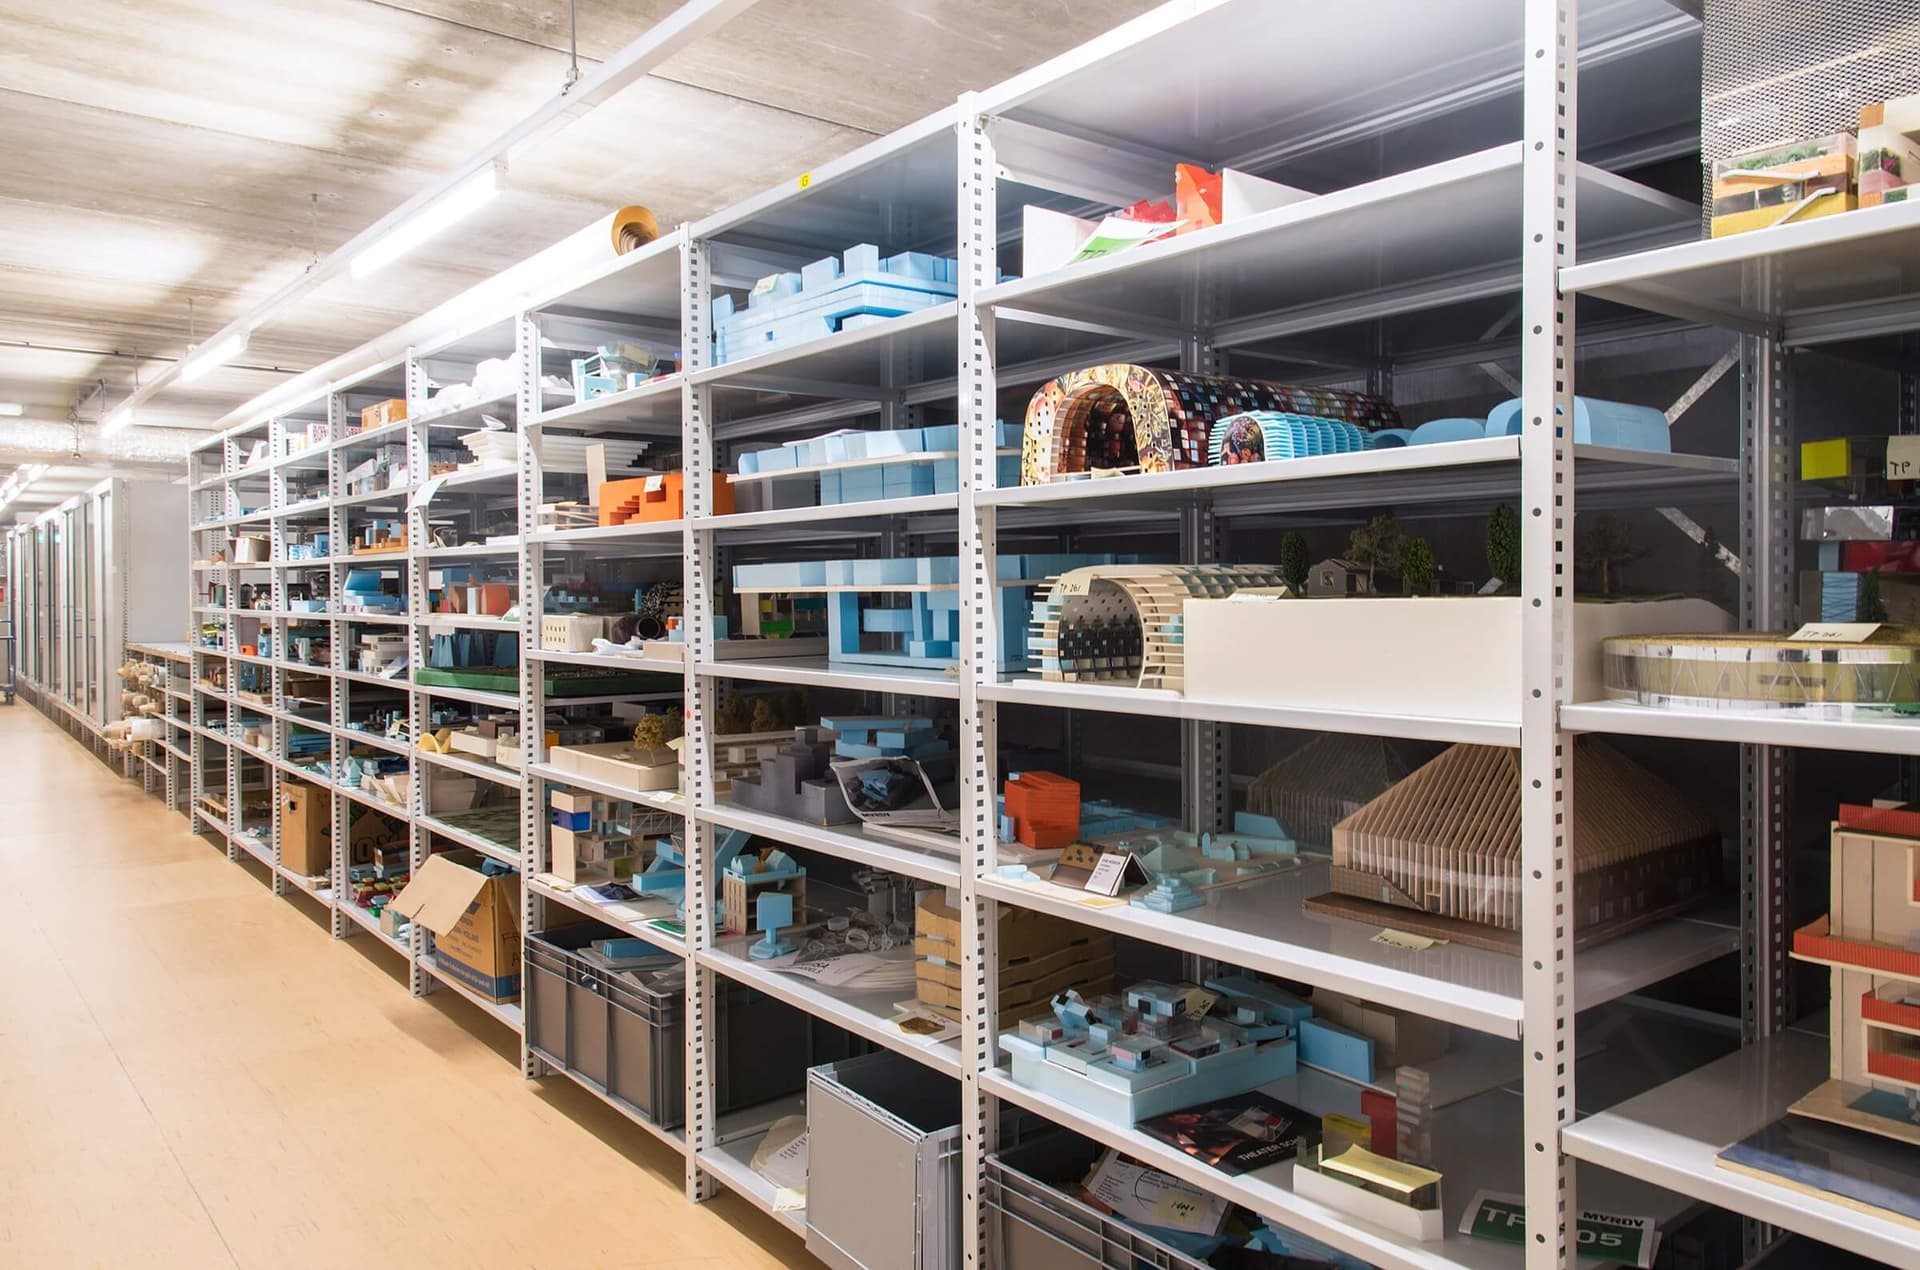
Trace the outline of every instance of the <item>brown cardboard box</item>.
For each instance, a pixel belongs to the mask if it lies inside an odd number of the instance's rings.
[[[407,418],[407,404],[405,399],[386,399],[364,408],[361,413],[361,430],[368,430]]]
[[[476,851],[460,850],[430,856],[391,903],[394,910],[435,933],[435,953],[441,971],[481,996],[496,1002],[516,1001],[520,995],[521,951],[518,878],[514,876],[488,877],[478,869],[485,857]]]
[[[348,862],[349,866],[373,864],[375,848],[392,841],[405,841],[405,831],[395,822],[370,809],[358,812],[349,823]]]
[[[331,812],[330,795],[316,787],[299,781],[288,780],[281,784],[280,858],[283,866],[302,876],[314,877],[331,873]]]

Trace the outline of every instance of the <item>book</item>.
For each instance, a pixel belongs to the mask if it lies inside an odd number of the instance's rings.
[[[1267,1095],[1250,1092],[1142,1120],[1136,1128],[1229,1175],[1243,1174],[1290,1160],[1303,1150],[1309,1151],[1320,1143],[1319,1118]]]

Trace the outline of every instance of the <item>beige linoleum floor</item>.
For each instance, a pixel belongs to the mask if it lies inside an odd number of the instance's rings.
[[[236,866],[131,781],[123,781],[25,703],[0,708],[0,1267],[239,1267],[284,1270],[307,1266],[611,1267],[704,1270],[816,1265],[796,1238],[729,1192],[698,1208],[682,1200],[680,1157],[561,1076],[528,1083],[517,1072],[517,1040],[450,992],[410,999],[400,959],[368,937],[333,941],[322,909],[300,896],[273,897],[252,861]]]

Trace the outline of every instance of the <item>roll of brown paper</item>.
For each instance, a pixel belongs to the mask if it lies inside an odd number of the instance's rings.
[[[615,251],[619,254],[625,254],[655,240],[659,233],[657,221],[653,213],[644,206],[635,205],[621,208],[614,213],[612,221],[612,240]]]

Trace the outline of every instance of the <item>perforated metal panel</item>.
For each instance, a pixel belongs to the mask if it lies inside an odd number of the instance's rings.
[[[1861,105],[1920,91],[1920,7],[1911,0],[1705,0],[1703,11],[1702,137],[1704,166],[1709,177],[1714,159],[1756,147],[1855,128]]]

